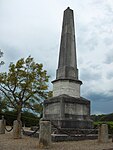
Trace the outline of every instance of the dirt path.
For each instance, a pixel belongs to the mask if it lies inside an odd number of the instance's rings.
[[[4,134],[0,134],[0,150],[41,150],[38,147],[38,139],[36,138],[32,138],[27,136],[23,136],[23,138],[21,139],[14,139],[13,140],[12,135],[11,133],[8,133]],[[97,140],[87,140],[83,141],[78,141],[64,142],[60,142],[52,143],[51,147],[48,149],[53,150],[100,150],[113,148],[113,141],[112,143],[110,139],[109,141],[110,142],[106,144],[98,143]]]

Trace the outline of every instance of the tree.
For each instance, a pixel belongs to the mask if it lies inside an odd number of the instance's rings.
[[[34,109],[34,107],[37,103],[38,104],[43,100],[47,98],[48,94],[48,87],[47,83],[48,83],[49,76],[47,76],[47,71],[45,70],[43,70],[43,65],[41,64],[35,63],[33,58],[30,55],[27,59],[22,58],[15,63],[17,64],[11,63],[10,64],[8,73],[4,72],[5,73],[0,73],[0,91],[3,93],[7,100],[7,105],[17,111],[17,120],[20,121],[21,119],[21,114],[22,110],[29,109]]]
[[[0,59],[3,55],[3,53],[0,49]],[[0,66],[4,64],[4,62],[2,61],[0,61]]]

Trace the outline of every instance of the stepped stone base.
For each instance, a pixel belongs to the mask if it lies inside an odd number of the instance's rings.
[[[67,134],[51,134],[51,140],[54,142],[71,141],[75,141],[84,140],[93,140],[98,138],[98,134],[88,134],[90,135],[81,134],[77,135],[79,134],[75,135],[68,136]],[[38,132],[34,134],[33,133],[32,137],[39,138],[39,132]],[[26,131],[25,130],[24,135],[29,136],[31,133],[31,131]]]
[[[93,140],[98,138],[98,134],[86,135],[85,134],[81,135],[76,135],[70,136],[63,134],[52,134],[52,141],[55,142],[69,141],[74,141],[87,140]]]
[[[87,100],[81,97],[79,98],[71,97],[67,95],[59,95],[61,96],[54,97],[48,100],[45,100],[44,103],[44,110],[43,115],[44,113],[43,119],[47,120],[51,120],[53,124],[59,128],[66,128],[70,129],[74,128],[83,129],[89,129],[93,127],[92,122],[90,119],[90,101]]]

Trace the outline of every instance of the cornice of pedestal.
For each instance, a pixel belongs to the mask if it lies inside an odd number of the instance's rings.
[[[68,78],[60,78],[62,79],[57,79],[52,81],[53,85],[55,82],[61,81],[65,81],[68,80],[70,82],[74,82],[81,85],[83,84],[81,80],[72,79]]]

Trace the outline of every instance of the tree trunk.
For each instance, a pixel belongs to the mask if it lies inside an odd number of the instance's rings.
[[[16,139],[22,138],[22,134],[21,131],[22,127],[21,116],[22,107],[20,106],[18,106],[17,111],[17,120],[14,121],[13,126],[13,138]]]
[[[21,112],[18,112],[17,119],[20,123],[21,120]]]
[[[21,114],[22,108],[23,107],[19,106],[17,112],[17,121],[19,121],[20,123],[21,119]]]

